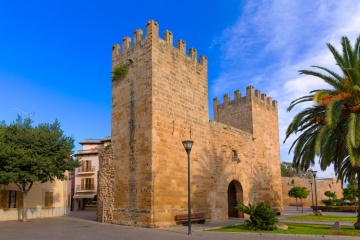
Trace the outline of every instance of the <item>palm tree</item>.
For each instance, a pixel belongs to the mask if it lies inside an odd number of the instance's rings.
[[[359,208],[357,222],[354,224],[355,228],[360,229],[360,121],[360,35],[357,39],[354,48],[350,43],[347,37],[341,37],[342,53],[339,53],[329,42],[327,45],[341,71],[340,75],[326,68],[318,66],[311,66],[326,73],[306,70],[299,70],[300,73],[316,77],[326,82],[330,87],[330,89],[320,89],[311,91],[309,95],[300,98],[293,101],[288,108],[288,112],[295,106],[304,102],[313,102],[312,106],[305,109],[297,114],[288,127],[286,134],[285,142],[291,134],[301,133],[291,146],[289,152],[294,148],[293,166],[299,170],[305,171],[315,164],[315,158],[318,156],[321,169],[324,170],[332,164],[334,164],[334,169],[338,179],[342,181],[352,179],[356,176],[358,181],[359,190],[358,194],[359,204]]]

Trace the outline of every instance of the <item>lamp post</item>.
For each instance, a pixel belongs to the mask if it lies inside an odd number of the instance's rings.
[[[194,141],[190,140],[186,140],[182,142],[185,149],[187,153],[188,157],[188,235],[191,235],[191,209],[190,192],[190,154]]]
[[[313,192],[312,187],[313,181],[309,181],[309,182],[311,186],[311,192],[312,204],[312,208],[314,205]]]
[[[314,178],[315,193],[316,210],[317,212],[318,209],[317,198],[317,194],[316,179],[316,175],[317,171],[312,171],[312,174]]]

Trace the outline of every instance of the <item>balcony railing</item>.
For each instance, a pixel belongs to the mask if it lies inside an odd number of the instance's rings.
[[[75,190],[76,192],[83,191],[95,191],[96,189],[95,190],[95,185],[93,184],[84,184],[86,185],[81,186],[83,185],[77,185],[75,186]]]
[[[90,166],[92,167],[81,167],[77,169],[78,174],[79,173],[92,172],[96,172],[96,167],[94,166]]]

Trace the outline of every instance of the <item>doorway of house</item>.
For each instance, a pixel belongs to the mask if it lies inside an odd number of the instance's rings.
[[[236,204],[243,204],[243,192],[242,187],[239,181],[235,180],[234,180],[232,181],[231,181],[228,187],[228,217],[230,218],[234,218],[243,217],[243,214],[234,208],[238,205]]]

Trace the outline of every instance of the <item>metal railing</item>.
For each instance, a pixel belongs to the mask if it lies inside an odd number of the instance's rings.
[[[86,185],[81,186],[83,185],[76,185],[75,187],[75,191],[79,191],[92,190],[96,190],[95,187],[95,185],[93,184],[84,184]]]
[[[78,174],[79,173],[90,172],[96,172],[96,167],[94,166],[90,166],[92,167],[81,167],[77,169]]]

